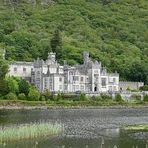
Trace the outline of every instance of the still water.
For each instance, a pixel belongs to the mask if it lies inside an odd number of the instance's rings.
[[[11,148],[148,148],[148,132],[130,133],[125,133],[121,132],[119,128],[124,125],[141,124],[148,123],[148,108],[136,108],[138,109],[130,108],[125,108],[123,109],[63,109],[33,110],[0,110],[0,126],[8,126],[41,121],[55,123],[55,122],[59,123],[63,125],[65,130],[60,135],[52,137],[47,137],[34,140],[29,140],[6,143],[6,145],[0,145],[0,147]]]

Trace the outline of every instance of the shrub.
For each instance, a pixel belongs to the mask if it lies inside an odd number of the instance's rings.
[[[50,99],[52,99],[52,95],[50,91],[49,90],[45,90],[45,92],[41,95],[43,95],[46,101]]]
[[[81,101],[86,101],[87,99],[86,95],[83,93],[81,93],[79,99]]]
[[[30,85],[29,84],[26,80],[22,79],[21,79],[19,83],[19,92],[22,93],[23,93],[27,96],[29,92]]]
[[[17,100],[17,98],[16,94],[15,94],[11,92],[9,93],[5,96],[5,99],[10,100]]]
[[[12,92],[18,94],[19,90],[19,86],[17,80],[13,77],[7,77],[6,80],[9,93],[10,92]]]
[[[143,85],[145,86],[139,88],[141,89],[139,90],[148,91],[148,85]]]
[[[120,94],[119,93],[115,95],[115,101],[118,102],[122,102],[123,100]]]
[[[141,101],[141,95],[135,94],[134,93],[131,97],[131,99],[138,101]]]
[[[63,100],[67,100],[78,101],[79,100],[79,96],[75,94],[62,94],[62,98]]]
[[[40,95],[40,94],[36,88],[35,87],[31,87],[29,91],[28,98],[29,101],[39,101]]]
[[[101,96],[93,96],[92,95],[91,100],[96,101],[102,101],[102,100]]]
[[[46,100],[45,96],[41,96],[40,99],[40,101],[46,101]]]
[[[62,96],[61,93],[58,93],[56,97],[56,101],[62,100]]]
[[[0,95],[0,100],[3,100],[4,98],[4,96]]]
[[[99,95],[101,96],[102,100],[112,100],[112,96],[110,95],[104,94]]]
[[[26,97],[24,93],[20,93],[18,96],[18,99],[21,100],[26,100]]]
[[[148,102],[148,95],[145,95],[143,100],[144,102]]]

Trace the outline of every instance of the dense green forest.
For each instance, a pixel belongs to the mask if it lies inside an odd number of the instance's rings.
[[[46,58],[47,52],[53,50],[58,54],[58,60],[61,62],[66,59],[69,64],[82,63],[82,51],[86,50],[90,52],[91,56],[95,59],[102,61],[102,64],[107,67],[109,71],[118,71],[122,80],[143,81],[148,84],[148,0],[0,0],[0,47],[6,49],[6,60],[21,60],[30,61],[39,57]]]

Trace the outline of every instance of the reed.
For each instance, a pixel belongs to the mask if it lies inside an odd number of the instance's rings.
[[[19,140],[30,139],[48,136],[52,135],[56,135],[63,131],[62,125],[58,124],[44,123],[33,123],[31,124],[25,124],[13,127],[10,127],[0,128],[0,143],[2,143],[6,142]]]
[[[138,131],[143,130],[148,131],[148,124],[142,124],[144,125],[141,124],[139,125],[132,125],[126,126],[123,128],[124,130],[133,131]]]

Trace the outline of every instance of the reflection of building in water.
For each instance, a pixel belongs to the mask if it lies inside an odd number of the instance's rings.
[[[50,52],[48,56],[47,60],[45,61],[38,59],[36,61],[32,62],[15,62],[10,65],[10,70],[9,75],[18,76],[25,78],[31,82],[31,83],[35,84],[38,89],[42,92],[46,90],[52,91],[55,92],[59,91],[64,92],[75,92],[79,91],[86,92],[109,92],[107,91],[115,92],[119,90],[119,74],[117,73],[108,73],[106,69],[106,68],[101,66],[101,62],[95,61],[94,61],[89,57],[89,53],[87,52],[83,52],[83,64],[81,65],[77,65],[71,66],[65,63],[62,67],[56,60],[55,56],[55,53]]]

